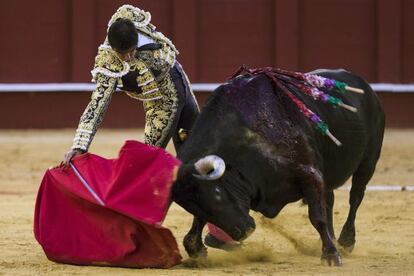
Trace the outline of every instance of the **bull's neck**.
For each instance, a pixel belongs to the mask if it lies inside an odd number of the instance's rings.
[[[236,181],[231,181],[232,184],[229,187],[230,190],[232,194],[237,195],[238,198],[244,201],[245,206],[250,209],[251,207],[252,202],[256,196],[257,192],[257,188],[254,184],[249,177],[248,177],[238,169],[233,169],[233,175],[231,176]]]

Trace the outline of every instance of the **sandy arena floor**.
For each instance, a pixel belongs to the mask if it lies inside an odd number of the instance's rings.
[[[357,241],[354,252],[349,256],[343,255],[343,267],[329,267],[320,263],[320,252],[319,237],[310,224],[307,215],[307,208],[297,203],[287,206],[278,217],[272,220],[263,219],[260,215],[255,214],[257,228],[255,232],[245,243],[245,247],[240,251],[228,253],[209,248],[209,258],[195,267],[193,263],[188,261],[186,253],[181,245],[183,236],[188,232],[192,217],[177,205],[172,205],[165,223],[173,232],[177,239],[184,259],[184,263],[170,270],[145,269],[141,270],[101,267],[86,267],[57,264],[48,260],[34,238],[32,230],[34,205],[38,186],[45,171],[49,166],[57,165],[68,148],[73,137],[73,130],[28,131],[0,131],[0,275],[138,275],[208,275],[287,275],[295,274],[340,275],[414,275],[414,192],[382,192],[368,191],[357,215]],[[382,155],[371,184],[380,185],[414,185],[414,130],[387,130]],[[90,151],[108,157],[114,157],[125,139],[142,139],[142,133],[138,130],[100,130]],[[348,211],[348,191],[336,191],[335,226],[338,235]]]

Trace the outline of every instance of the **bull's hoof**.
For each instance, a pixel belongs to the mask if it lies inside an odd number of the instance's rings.
[[[343,246],[341,246],[341,251],[346,255],[347,255],[351,254],[354,248],[354,243],[353,245],[345,247]]]
[[[347,254],[350,254],[352,251],[354,247],[356,241],[355,238],[355,233],[353,232],[345,232],[343,231],[340,236],[338,240],[338,244],[342,247]]]
[[[207,248],[205,246],[199,247],[193,248],[195,247],[189,247],[185,245],[183,246],[185,247],[187,254],[188,252],[189,257],[194,258],[200,258],[207,257]]]
[[[211,234],[207,234],[204,240],[204,243],[208,246],[214,248],[223,250],[227,251],[231,251],[242,248],[240,243],[232,242],[224,242],[216,238],[212,235]]]
[[[323,254],[321,257],[322,262],[328,262],[326,263],[330,266],[341,266],[342,264],[342,259],[341,255],[337,252],[333,253],[327,254]]]
[[[207,257],[207,248],[202,244],[201,240],[199,240],[195,237],[190,235],[186,235],[184,239],[183,244],[186,251],[191,258]]]

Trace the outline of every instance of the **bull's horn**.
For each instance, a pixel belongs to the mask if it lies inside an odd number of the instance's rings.
[[[199,174],[194,174],[195,177],[202,180],[215,180],[221,177],[224,173],[226,166],[225,168],[225,163],[223,159],[218,156],[214,155],[209,155],[207,156],[202,158],[197,161],[194,165],[195,169],[198,173]]]

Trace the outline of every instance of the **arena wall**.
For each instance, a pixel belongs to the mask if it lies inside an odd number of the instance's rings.
[[[128,3],[152,12],[153,23],[165,34],[172,39],[181,53],[179,59],[193,83],[222,82],[243,63],[252,67],[273,66],[291,70],[308,71],[317,68],[344,68],[362,76],[370,83],[414,83],[414,33],[411,28],[414,24],[414,0],[311,0],[156,0],[123,1],[115,0],[49,0],[37,1],[21,0],[17,1],[1,1],[0,34],[2,38],[0,45],[0,83],[53,83],[90,82],[90,73],[97,47],[105,38],[107,21],[118,6]],[[21,128],[74,127],[90,97],[89,93],[47,92],[14,93],[3,90],[0,94],[0,128]],[[379,93],[386,109],[388,127],[414,127],[413,93]],[[116,95],[103,125],[109,127],[131,127],[143,125],[142,106],[122,95]],[[208,93],[199,92],[196,96],[203,102]]]
[[[32,92],[28,93],[0,93],[0,129],[53,128],[71,128],[75,129],[82,113],[90,98],[90,93],[82,92]],[[111,104],[107,112],[102,126],[110,128],[132,128],[144,126],[144,114],[141,102],[132,99],[122,93],[116,93],[111,100]],[[379,96],[383,103],[386,114],[386,126],[396,128],[414,128],[414,93],[378,93]],[[200,92],[195,94],[201,106],[203,106],[209,94],[208,92]]]

